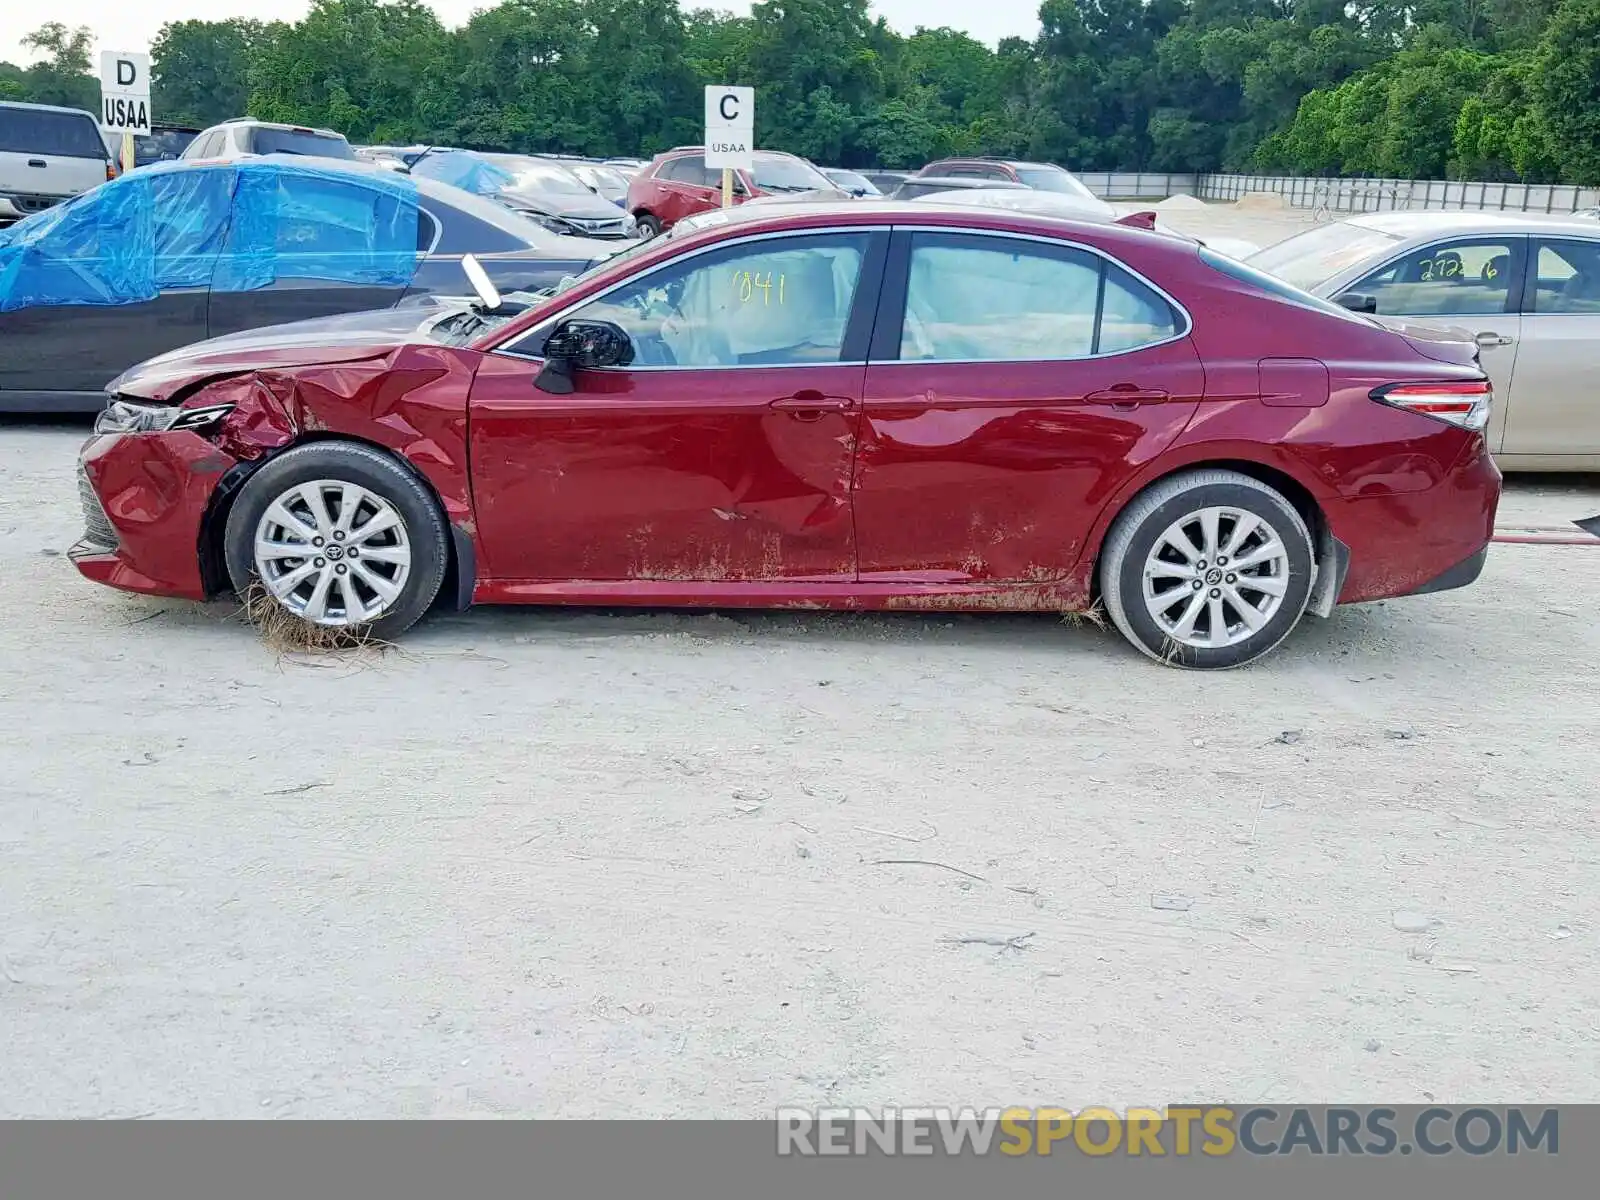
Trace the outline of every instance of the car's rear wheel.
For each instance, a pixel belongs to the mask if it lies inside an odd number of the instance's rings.
[[[1101,561],[1100,585],[1108,613],[1119,630],[1146,655],[1174,665],[1202,669],[1230,668],[1253,661],[1276,647],[1297,624],[1306,607],[1313,582],[1314,558],[1311,536],[1302,515],[1277,490],[1233,470],[1202,469],[1163,479],[1135,498],[1110,527]]]
[[[662,232],[663,227],[659,219],[651,214],[645,213],[639,215],[637,219],[637,228],[642,239],[649,239],[659,236]]]
[[[225,528],[225,555],[231,582],[242,596],[255,589],[288,614],[320,626],[366,632],[379,638],[396,636],[422,617],[437,595],[448,566],[448,531],[436,501],[422,482],[388,456],[367,446],[344,442],[318,442],[291,449],[267,462],[248,480],[232,507]]]

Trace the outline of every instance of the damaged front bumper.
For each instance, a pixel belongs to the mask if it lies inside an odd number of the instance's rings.
[[[95,433],[80,451],[78,470],[80,499],[84,509],[85,533],[67,554],[82,575],[91,580],[133,592],[205,600],[209,591],[201,571],[201,541],[207,510],[219,480],[239,462],[193,428],[172,427],[161,431]]]

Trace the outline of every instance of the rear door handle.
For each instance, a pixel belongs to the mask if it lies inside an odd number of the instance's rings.
[[[34,168],[46,168],[47,164],[45,160],[41,159],[29,159],[27,162],[27,166]]]
[[[1493,332],[1480,332],[1475,335],[1475,343],[1480,347],[1489,347],[1509,345],[1514,340],[1510,337]]]
[[[804,414],[817,414],[848,411],[854,407],[854,401],[849,397],[827,396],[815,390],[807,389],[794,394],[771,401],[770,407],[776,410]]]
[[[1130,384],[1120,384],[1109,388],[1089,393],[1085,398],[1087,402],[1097,404],[1108,404],[1118,407],[1132,408],[1144,403],[1160,403],[1170,399],[1170,393],[1161,389],[1146,389]]]

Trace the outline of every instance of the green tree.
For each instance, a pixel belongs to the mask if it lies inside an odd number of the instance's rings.
[[[49,22],[21,38],[21,45],[42,56],[39,62],[24,72],[24,91],[28,102],[81,108],[97,113],[99,108],[99,84],[96,76],[90,74],[90,50],[94,41],[93,31],[87,26],[70,28],[59,22]]]
[[[411,141],[417,134],[416,96],[428,71],[446,47],[448,37],[431,9],[419,0],[315,0],[307,17],[268,40],[251,62],[249,114],[263,119],[334,128],[355,140],[383,142]]]
[[[1535,118],[1524,131],[1525,147],[1541,138],[1546,142],[1564,181],[1587,184],[1600,183],[1600,0],[1564,0],[1551,19],[1535,51],[1528,81]]]
[[[253,57],[264,54],[272,39],[280,35],[285,27],[240,19],[218,21],[188,20],[165,24],[152,44],[152,110],[161,122],[202,126],[245,115],[249,99],[249,81]]]

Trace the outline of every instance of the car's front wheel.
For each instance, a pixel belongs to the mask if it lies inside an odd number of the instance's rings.
[[[1301,514],[1279,492],[1248,476],[1229,470],[1201,469],[1163,479],[1135,498],[1111,525],[1101,559],[1100,582],[1106,608],[1117,628],[1146,655],[1174,665],[1207,670],[1240,666],[1268,653],[1288,635],[1304,613],[1313,583],[1314,557],[1311,535]]]
[[[647,240],[659,236],[662,232],[663,227],[659,219],[651,214],[645,213],[638,216],[637,221],[637,226],[640,238]]]
[[[251,476],[234,502],[225,527],[225,557],[231,581],[242,597],[255,590],[292,616],[322,627],[363,631],[380,638],[396,636],[422,617],[437,595],[448,566],[448,530],[434,497],[416,476],[382,452],[353,442],[317,442],[293,448],[271,459]]]

